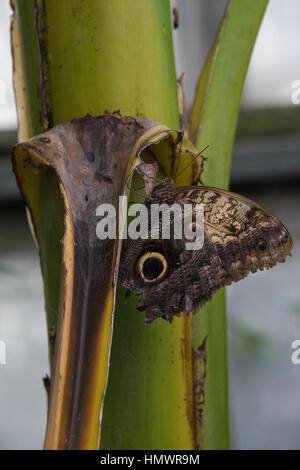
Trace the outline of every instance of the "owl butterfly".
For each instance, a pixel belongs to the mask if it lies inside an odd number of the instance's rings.
[[[135,294],[143,294],[138,304],[138,311],[146,310],[145,323],[149,323],[160,317],[172,322],[174,315],[179,316],[182,311],[197,312],[222,287],[245,278],[249,273],[271,268],[278,262],[284,262],[287,256],[291,253],[292,241],[290,234],[281,222],[271,213],[258,204],[240,195],[224,190],[211,187],[199,186],[175,187],[172,178],[166,178],[155,186],[148,194],[145,204],[148,209],[154,204],[199,204],[204,204],[204,243],[202,249],[191,251],[186,250],[185,239],[151,239],[149,234],[149,239],[125,240],[120,267],[120,278],[123,285]]]

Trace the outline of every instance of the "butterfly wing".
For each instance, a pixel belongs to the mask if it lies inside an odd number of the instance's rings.
[[[253,272],[274,266],[278,262],[284,262],[286,258],[291,252],[293,243],[289,232],[277,217],[257,203],[237,194],[216,188],[204,187],[189,187],[175,189],[175,198],[185,203],[202,203],[204,207],[205,236],[208,244],[212,244],[219,257],[227,278],[232,281],[237,281],[246,276],[249,272]]]
[[[289,233],[279,219],[258,204],[237,194],[211,187],[188,187],[176,188],[166,181],[156,187],[152,194],[150,203],[162,203],[167,199],[168,204],[178,203],[183,206],[185,204],[204,204],[204,244],[200,250],[189,251],[185,249],[185,240],[128,240],[121,264],[121,280],[124,285],[137,294],[145,294],[139,304],[139,310],[146,310],[146,322],[150,322],[159,316],[171,321],[174,315],[180,315],[181,310],[194,311],[202,307],[222,287],[245,278],[249,272],[253,272],[274,266],[278,262],[284,262],[291,251],[292,241]],[[142,255],[148,266],[156,264],[156,268],[160,265],[158,260],[151,262],[152,258],[164,256],[168,267],[164,276],[160,276],[157,281],[146,282],[141,277],[141,269],[136,269]]]

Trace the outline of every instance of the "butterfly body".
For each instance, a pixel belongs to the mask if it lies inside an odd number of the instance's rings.
[[[149,323],[159,317],[172,322],[174,315],[179,316],[182,311],[194,312],[200,309],[222,287],[245,278],[249,272],[253,272],[274,266],[278,262],[284,262],[292,247],[292,241],[289,233],[282,223],[275,216],[258,204],[244,197],[221,189],[202,186],[191,186],[176,188],[171,178],[167,178],[154,187],[144,204],[150,209],[152,204],[178,204],[183,207],[187,204],[204,204],[204,242],[202,248],[197,250],[186,250],[185,239],[150,239],[126,240],[121,261],[120,276],[122,284],[135,294],[144,294],[138,305],[138,310],[146,310],[145,322]]]

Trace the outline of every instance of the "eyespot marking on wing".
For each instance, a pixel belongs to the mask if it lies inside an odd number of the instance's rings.
[[[137,262],[137,271],[143,281],[147,284],[151,284],[156,283],[162,280],[166,276],[168,269],[168,261],[164,255],[157,251],[148,251],[141,255]]]

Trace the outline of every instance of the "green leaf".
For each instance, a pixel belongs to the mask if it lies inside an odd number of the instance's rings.
[[[204,184],[228,189],[229,182],[232,151],[242,92],[250,58],[255,41],[268,1],[264,0],[230,0],[228,4],[225,14],[218,31],[216,39],[198,82],[195,99],[189,118],[189,134],[192,141],[200,151],[209,144],[209,148],[204,154],[209,158],[205,163],[202,179]],[[206,449],[224,449],[229,448],[227,371],[227,337],[225,293],[223,288],[210,303],[193,318],[193,328],[194,350],[197,351],[206,337],[206,371],[204,395],[204,403],[199,407],[201,415],[201,424],[198,423],[197,441],[198,447]],[[199,380],[197,373],[199,360],[195,356],[195,381]]]

